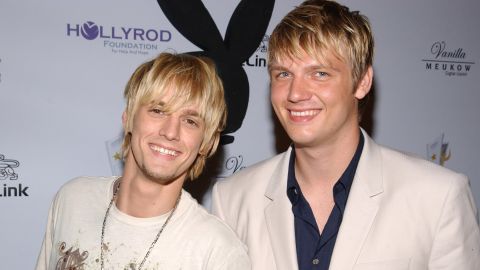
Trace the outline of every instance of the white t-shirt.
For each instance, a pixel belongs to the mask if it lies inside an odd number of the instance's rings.
[[[113,184],[117,177],[82,177],[74,179],[63,186],[57,194],[50,209],[44,242],[37,263],[36,270],[89,269],[100,269],[100,249],[102,225],[106,210],[113,195]],[[193,199],[188,192],[182,190],[182,195],[178,207],[153,248],[142,269],[148,270],[159,269],[175,270],[218,269],[239,270],[250,269],[250,263],[245,246],[225,224],[216,217],[210,214]],[[121,212],[112,204],[105,229],[104,244],[104,269],[136,269],[143,259],[151,244],[169,214],[150,218],[136,218]]]

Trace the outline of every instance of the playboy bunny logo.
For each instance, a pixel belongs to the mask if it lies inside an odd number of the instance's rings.
[[[204,51],[190,52],[190,54],[206,56],[214,60],[223,83],[228,111],[227,124],[222,136],[221,143],[226,144],[232,143],[235,139],[230,134],[238,130],[241,126],[247,110],[249,97],[249,82],[242,65],[257,49],[266,31],[273,10],[274,0],[242,0],[236,8],[229,22],[224,40],[208,11],[200,0],[156,0],[169,20],[180,33],[191,42]]]

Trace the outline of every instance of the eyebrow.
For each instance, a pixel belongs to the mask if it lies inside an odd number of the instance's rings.
[[[279,70],[289,70],[285,67],[280,65],[272,65],[268,67],[268,69],[269,73],[270,71]]]
[[[332,69],[337,70],[337,69],[330,65],[314,64],[315,65],[310,65],[305,67],[304,69],[307,70],[326,69]],[[287,71],[291,70],[287,67],[282,65],[273,65],[269,67],[269,71],[274,71],[283,70]]]
[[[337,71],[337,69],[330,65],[327,65],[317,64],[315,65],[308,66],[304,69],[309,70],[313,70],[322,69],[320,70],[330,69],[336,71]]]
[[[183,109],[182,106],[180,106],[174,111],[181,111],[183,116],[192,116],[202,118],[201,114],[195,109]],[[158,101],[153,103],[154,106],[158,106],[163,107],[167,106],[167,102],[160,100]]]
[[[190,109],[186,109],[188,110],[183,110],[182,115],[189,116],[201,117],[200,116],[200,115],[198,111],[196,110]]]
[[[166,103],[162,101],[151,100],[153,101],[150,102],[150,105],[155,106],[163,106],[161,107],[165,106]]]

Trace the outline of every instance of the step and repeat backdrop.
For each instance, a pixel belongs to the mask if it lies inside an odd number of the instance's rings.
[[[0,6],[0,269],[30,269],[34,267],[44,233],[48,209],[55,192],[69,179],[82,175],[118,175],[122,167],[118,152],[122,139],[121,115],[124,107],[123,90],[130,75],[138,65],[164,51],[183,52],[200,50],[178,32],[168,20],[155,0],[59,1],[3,0]],[[474,0],[450,1],[444,0],[406,1],[384,0],[342,0],[344,4],[367,15],[371,19],[376,41],[374,96],[362,124],[378,142],[419,156],[467,175],[470,179],[477,206],[480,206],[480,34],[479,2]],[[223,146],[203,177],[187,187],[208,208],[210,204],[209,189],[213,183],[241,169],[284,150],[289,143],[276,122],[269,103],[269,84],[266,63],[269,36],[274,27],[286,13],[301,2],[297,0],[277,0],[267,32],[254,54],[242,65],[248,76],[250,91],[247,111],[241,128],[232,134],[235,142]],[[203,0],[220,32],[224,34],[231,16],[239,1]]]

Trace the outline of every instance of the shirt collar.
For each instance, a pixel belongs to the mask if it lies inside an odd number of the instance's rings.
[[[291,203],[294,205],[298,202],[300,194],[300,188],[296,179],[295,172],[295,149],[293,144],[291,145],[292,149],[290,157],[289,164],[287,179],[287,195]]]
[[[345,191],[344,195],[348,196],[350,189],[352,185],[358,163],[363,149],[364,143],[364,136],[360,131],[360,136],[358,145],[353,157],[346,169],[340,178],[334,186],[333,192],[334,198],[338,206],[337,195]],[[289,164],[287,179],[287,195],[292,205],[295,205],[298,201],[301,195],[301,190],[295,176],[295,149],[293,144],[292,149],[290,157]],[[343,212],[344,208],[346,204],[346,196],[344,201],[339,205]]]
[[[358,145],[354,155],[352,159],[344,172],[338,181],[336,185],[340,185],[346,190],[346,194],[348,195],[353,182],[353,181],[360,157],[363,149],[364,143],[364,137],[362,133],[360,131],[360,136]],[[335,193],[335,189],[334,187],[334,191]],[[336,195],[334,192],[334,196]]]

